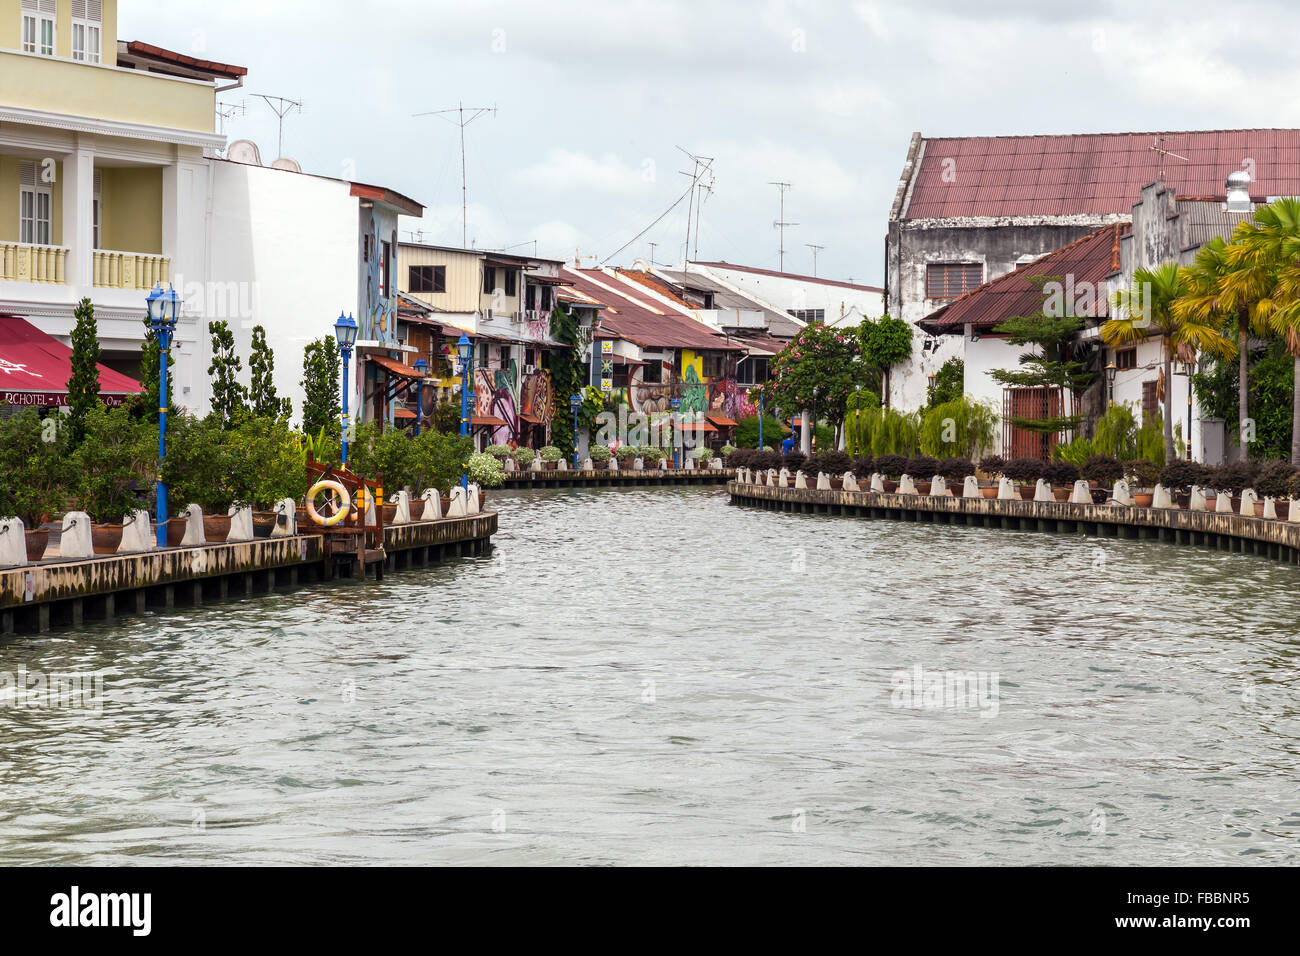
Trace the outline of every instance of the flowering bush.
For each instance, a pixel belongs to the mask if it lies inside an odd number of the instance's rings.
[[[486,453],[499,460],[503,460],[511,456],[511,451],[509,447],[505,445],[491,445],[486,449]]]
[[[492,488],[501,486],[504,482],[504,475],[500,459],[489,453],[477,453],[469,456],[467,460],[467,469],[469,481],[475,483],[484,488]]]
[[[634,446],[625,445],[616,449],[615,455],[620,462],[629,462],[638,456],[638,449]]]
[[[597,444],[590,447],[589,452],[589,456],[594,463],[600,463],[608,461],[611,456],[611,452],[609,448],[605,446]]]
[[[539,454],[543,462],[557,462],[565,458],[564,454],[558,447],[552,446],[545,446],[540,449]]]
[[[524,469],[530,465],[536,456],[536,454],[533,449],[526,447],[521,447],[514,450],[513,457],[517,465]]]

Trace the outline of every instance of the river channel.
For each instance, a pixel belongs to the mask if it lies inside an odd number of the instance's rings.
[[[1169,544],[769,512],[730,506],[724,490],[716,487],[491,492],[501,525],[491,555],[388,576],[113,622],[0,644],[0,673],[100,674],[104,691],[93,707],[0,707],[0,864],[422,864],[1204,864],[1300,862],[1300,682],[1296,682],[1300,569],[1255,558]]]

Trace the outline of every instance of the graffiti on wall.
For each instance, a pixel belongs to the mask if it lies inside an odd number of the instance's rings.
[[[738,421],[742,418],[758,415],[757,407],[748,390],[739,386],[734,377],[708,383],[708,410]]]
[[[537,419],[544,425],[552,421],[555,409],[553,390],[549,372],[541,370],[520,376],[516,362],[512,359],[507,369],[476,368],[474,374],[475,414],[495,417],[505,421],[506,425],[493,427],[488,433],[489,443],[505,445],[512,440],[523,441],[526,431],[533,423],[525,419],[525,415]]]
[[[365,307],[361,320],[361,338],[393,344],[397,343],[393,290],[384,288],[382,272],[386,267],[391,271],[395,266],[384,261],[380,236],[379,236],[373,212],[366,228],[366,235],[371,252],[367,266]],[[389,250],[396,249],[396,232],[391,235]]]

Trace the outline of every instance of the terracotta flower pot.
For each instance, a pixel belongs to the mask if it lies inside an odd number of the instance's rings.
[[[542,465],[542,469],[546,471],[552,471],[557,470],[558,462],[552,461],[543,461]]]
[[[167,536],[166,538],[168,547],[179,547],[183,539],[187,525],[187,519],[183,517],[176,517],[168,520],[167,525]]]
[[[1190,493],[1178,493],[1174,495],[1174,499],[1179,508],[1185,510],[1189,508],[1190,502]]]
[[[253,516],[254,538],[261,538],[269,537],[279,518],[279,514],[274,511],[254,511]]]
[[[932,481],[916,481],[915,485],[918,495],[928,496],[932,487]]]
[[[98,555],[109,555],[116,554],[121,542],[123,528],[123,524],[92,524],[92,544],[94,553]]]
[[[843,477],[831,478],[829,480],[830,486],[832,490],[842,490],[843,486]]]
[[[1021,483],[1016,485],[1017,492],[1022,500],[1032,501],[1036,493],[1036,485],[1026,484]]]
[[[1275,500],[1274,504],[1275,508],[1275,512],[1278,520],[1289,520],[1289,501],[1285,500]]]
[[[1070,487],[1053,487],[1053,497],[1055,501],[1062,502],[1068,502],[1071,498],[1073,489]]]
[[[981,486],[980,490],[982,498],[991,499],[996,499],[999,490],[997,485],[993,485],[989,486]]]
[[[227,515],[205,515],[203,519],[204,535],[206,542],[225,542],[230,531],[233,516]]]
[[[42,559],[48,542],[49,528],[25,531],[26,556],[29,561],[38,561]]]
[[[897,492],[899,485],[898,481],[883,479],[883,486],[886,493],[892,494]]]
[[[1135,505],[1139,507],[1151,507],[1153,502],[1153,493],[1149,492],[1140,492],[1133,495]]]
[[[380,506],[382,524],[386,526],[392,524],[396,514],[397,506],[395,503],[385,503]]]
[[[448,513],[452,499],[448,496],[440,496],[441,514],[445,517]]]

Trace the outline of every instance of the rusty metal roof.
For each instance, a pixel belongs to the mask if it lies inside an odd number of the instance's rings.
[[[569,287],[604,304],[607,308],[600,314],[601,337],[617,337],[644,348],[686,348],[696,350],[744,351],[744,347],[730,342],[724,336],[711,331],[699,321],[665,304],[637,296],[634,289],[623,287],[620,281],[599,270],[579,269],[565,266],[561,272]]]
[[[911,194],[902,215],[902,219],[1089,214],[1130,214],[1143,186],[1162,177],[1182,196],[1223,197],[1226,174],[1253,163],[1251,196],[1262,202],[1267,196],[1300,195],[1300,129],[1250,129],[1240,130],[934,138],[922,140],[924,152],[911,182]]]
[[[1080,289],[1083,282],[1092,283],[1095,289],[1093,317],[1098,318],[1108,315],[1108,305],[1105,294],[1105,279],[1119,268],[1120,238],[1130,227],[1125,223],[1115,223],[1104,227],[1025,266],[991,280],[918,321],[916,325],[932,334],[962,334],[967,323],[977,330],[987,330],[1008,318],[1033,315],[1043,307],[1045,295],[1040,283],[1026,281],[1031,277],[1051,277],[1063,283],[1072,275],[1072,288]]]

